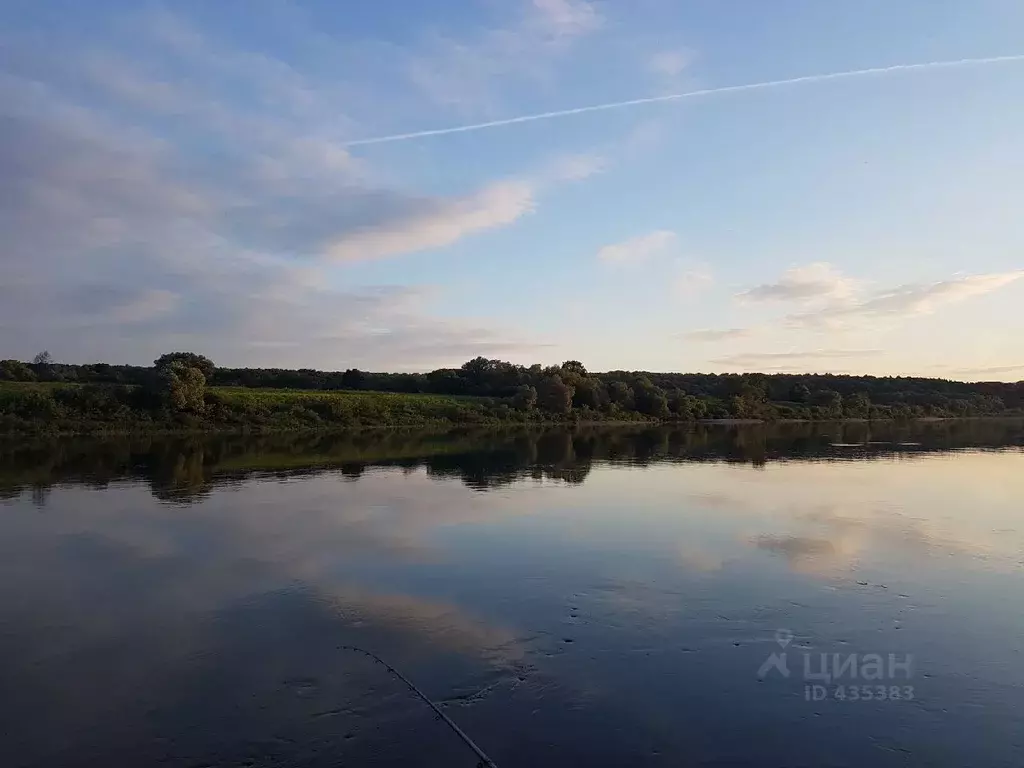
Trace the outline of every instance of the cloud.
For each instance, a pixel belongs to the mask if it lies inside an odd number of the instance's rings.
[[[693,61],[693,52],[687,49],[664,50],[652,54],[648,60],[648,67],[655,74],[667,77],[676,77],[684,71]]]
[[[474,28],[457,36],[435,33],[421,39],[410,53],[402,51],[395,52],[408,58],[406,69],[410,83],[435,104],[455,108],[467,113],[495,112],[504,90],[526,80],[534,84],[547,82],[555,64],[576,41],[594,32],[602,26],[603,18],[592,3],[582,0],[522,0],[495,6],[512,12],[488,26]]]
[[[591,33],[602,25],[603,20],[593,3],[583,0],[532,0],[533,7],[537,12],[537,17],[546,28],[554,35],[575,37]]]
[[[819,309],[790,315],[788,319],[793,325],[804,326],[838,325],[865,320],[903,317],[930,314],[940,308],[1000,289],[1024,277],[1024,269],[1007,272],[967,276],[939,282],[908,284],[845,302],[831,303]]]
[[[92,53],[86,56],[81,63],[82,74],[111,95],[140,107],[156,112],[167,113],[179,113],[193,110],[196,105],[195,95],[187,92],[178,85],[154,77],[142,75],[137,68],[109,53],[103,54]]]
[[[657,256],[664,254],[676,241],[676,233],[666,230],[658,230],[617,243],[604,246],[597,253],[598,260],[608,265],[629,265],[643,263]]]
[[[951,371],[953,374],[962,375],[980,375],[1010,373],[1016,371],[1024,371],[1024,364],[1017,364],[1013,365],[1006,365],[975,368],[959,369]]]
[[[964,276],[942,281],[908,284],[881,290],[867,290],[865,284],[847,276],[826,262],[789,269],[777,282],[763,284],[737,294],[740,300],[750,302],[778,302],[805,305],[801,311],[791,313],[785,317],[786,323],[793,328],[839,328],[875,321],[931,314],[941,308],[1001,289],[1024,277],[1024,270]]]
[[[597,154],[576,154],[560,157],[553,161],[550,168],[546,175],[550,181],[580,181],[602,172],[607,166],[607,159]]]
[[[341,261],[368,260],[431,249],[451,245],[466,236],[510,224],[533,210],[535,206],[535,190],[529,182],[506,182],[492,185],[470,196],[450,201],[439,201],[427,210],[413,212],[407,216],[372,227],[357,229],[342,236],[329,245],[328,252],[331,258]]]
[[[744,328],[732,328],[728,329],[704,329],[681,333],[679,337],[689,341],[705,342],[730,341],[745,338],[751,335],[752,330]]]
[[[677,296],[688,297],[702,292],[714,283],[714,276],[709,266],[701,263],[688,265],[679,262],[672,283],[673,290]]]
[[[376,184],[338,145],[298,130],[279,137],[270,131],[255,139],[245,133],[224,144],[202,114],[188,113],[198,134],[224,152],[192,154],[190,146],[139,132],[112,110],[79,106],[61,91],[42,82],[8,76],[0,78],[0,221],[6,236],[0,258],[5,278],[0,288],[0,341],[12,355],[27,358],[44,347],[68,361],[147,362],[166,349],[193,348],[225,364],[422,369],[455,364],[475,355],[529,358],[544,342],[476,320],[445,320],[430,312],[436,286],[350,286],[326,255],[341,259],[374,258],[449,244],[463,237],[513,222],[534,208],[536,192],[554,179],[506,180],[454,199],[425,196]],[[566,166],[577,176],[584,174],[582,161]]]
[[[845,276],[830,264],[820,262],[801,267],[794,267],[785,272],[778,282],[759,285],[737,295],[743,300],[757,302],[779,301],[786,302],[811,302],[820,300],[845,298],[853,294],[858,288],[858,282]]]
[[[285,61],[259,52],[231,47],[211,38],[180,15],[161,9],[143,14],[140,33],[174,57],[194,83],[209,82],[212,86],[254,97],[255,104],[272,105],[278,111],[293,115],[301,114],[307,119],[320,115],[325,108],[336,114],[334,105],[322,105],[322,100],[330,86],[325,82],[314,82]]]
[[[817,350],[795,351],[790,352],[742,353],[715,358],[709,362],[730,367],[773,369],[772,370],[789,368],[804,361],[859,359],[881,355],[883,351],[875,349],[846,350],[838,349],[821,349]]]

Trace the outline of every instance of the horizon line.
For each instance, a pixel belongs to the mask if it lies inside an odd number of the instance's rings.
[[[455,134],[589,113],[700,97],[726,93],[769,89],[786,86],[922,70],[976,66],[1024,61],[1024,54],[1010,54],[1000,56],[947,60],[893,65],[820,74],[807,75],[791,78],[708,88],[676,93],[572,108],[499,119],[484,122],[350,140],[341,144],[345,147],[373,145]]]

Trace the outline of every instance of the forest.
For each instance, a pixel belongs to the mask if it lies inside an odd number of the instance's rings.
[[[218,367],[204,355],[176,351],[159,357],[151,367],[99,363],[78,365],[58,363],[45,351],[30,362],[0,360],[0,432],[68,432],[165,430],[277,430],[339,427],[618,421],[696,421],[709,419],[778,420],[897,419],[1019,415],[1024,413],[1024,382],[961,382],[943,379],[812,374],[714,374],[629,371],[592,372],[573,359],[554,366],[522,365],[478,356],[457,368],[444,368],[425,373],[382,373],[357,370],[332,371]]]

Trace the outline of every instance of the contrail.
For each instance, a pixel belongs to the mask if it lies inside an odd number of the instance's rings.
[[[386,143],[475,131],[498,127],[642,105],[674,101],[726,93],[767,89],[785,86],[921,70],[962,67],[1024,61],[1024,53],[1003,56],[893,65],[889,66],[823,74],[810,75],[793,78],[702,89],[679,93],[601,104],[495,120],[486,122],[352,140],[342,144],[347,147]]]

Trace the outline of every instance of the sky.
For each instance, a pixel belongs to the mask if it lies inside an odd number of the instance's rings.
[[[45,348],[59,361],[147,364],[166,351],[205,353],[220,365],[414,371],[457,365],[478,355],[526,364],[580,360],[591,370],[826,372],[1016,381],[1024,378],[1024,69],[1024,4],[1016,0],[730,0],[430,0],[373,4],[324,0],[90,0],[6,0],[0,17],[0,358],[28,359]]]

